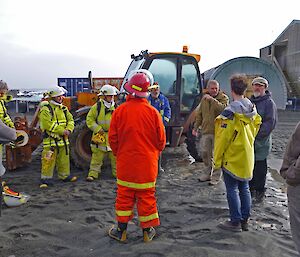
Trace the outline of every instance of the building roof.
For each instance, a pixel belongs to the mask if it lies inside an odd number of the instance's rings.
[[[292,26],[296,24],[300,24],[300,20],[293,20],[281,33],[274,41],[272,44],[279,43],[277,42],[286,31]]]

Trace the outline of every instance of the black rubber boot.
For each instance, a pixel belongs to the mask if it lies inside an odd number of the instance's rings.
[[[148,242],[152,241],[152,240],[156,234],[156,232],[154,228],[152,227],[148,228],[144,228],[143,230],[143,234],[144,242]]]
[[[70,175],[61,181],[66,182],[73,182],[77,181],[77,177],[75,176]]]
[[[122,223],[118,222],[118,227],[116,227],[113,225],[109,231],[108,234],[110,237],[120,242],[125,242],[127,238],[127,223]]]
[[[53,180],[51,179],[41,179],[40,186],[40,188],[46,188],[50,186],[50,187],[54,185]]]
[[[242,231],[249,231],[249,228],[248,219],[244,220],[243,221],[242,219],[241,224]]]
[[[265,191],[256,191],[255,203],[262,203],[264,201],[265,195]]]

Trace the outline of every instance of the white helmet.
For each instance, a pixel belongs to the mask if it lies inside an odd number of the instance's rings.
[[[15,143],[16,147],[20,147],[24,146],[28,143],[29,139],[29,137],[27,133],[23,130],[16,130],[17,138],[15,141]]]
[[[56,97],[64,95],[68,92],[67,91],[65,88],[58,86],[57,85],[54,89],[49,92],[49,96],[52,97]]]
[[[9,207],[14,207],[19,206],[25,203],[29,200],[30,196],[24,194],[14,195],[3,192],[3,199],[5,204]]]
[[[137,73],[142,73],[144,74],[149,78],[150,82],[150,88],[153,85],[154,81],[154,80],[153,76],[151,72],[145,69],[137,69],[139,70],[135,70],[131,71],[128,77],[128,82],[131,78],[131,77]]]
[[[115,87],[111,85],[107,84],[105,85],[103,85],[100,90],[100,94],[99,92],[98,96],[105,96],[105,95],[109,96],[113,96],[118,94],[119,92],[119,90]]]

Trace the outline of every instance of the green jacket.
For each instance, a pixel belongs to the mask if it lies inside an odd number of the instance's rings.
[[[10,117],[7,113],[7,109],[6,108],[5,103],[10,101],[12,100],[12,96],[10,95],[4,95],[4,96],[0,98],[0,119],[8,126],[12,128],[14,128],[14,124]]]
[[[41,130],[44,132],[44,136],[43,143],[44,147],[49,147],[51,146],[56,147],[60,147],[65,146],[69,144],[68,138],[64,138],[63,134],[65,130],[69,130],[71,133],[74,129],[74,120],[72,115],[69,111],[67,107],[61,104],[54,104],[51,100],[48,104],[44,104],[41,108],[39,114],[39,118]]]
[[[93,135],[97,134],[102,128],[104,132],[105,141],[104,142],[100,144],[96,144],[92,142],[91,143],[91,147],[95,147],[99,148],[104,151],[111,151],[108,141],[108,133],[110,125],[112,114],[115,109],[115,107],[113,106],[109,108],[105,107],[103,100],[100,99],[97,103],[93,105],[87,115],[86,119],[86,123],[89,129],[93,131]]]
[[[203,99],[201,101],[196,110],[196,112],[194,128],[195,129],[201,128],[201,133],[204,134],[214,134],[214,125],[215,119],[224,109],[228,104],[229,103],[229,99],[227,95],[222,92],[219,92],[217,96],[211,100]]]
[[[215,125],[214,159],[214,169],[222,168],[235,178],[239,180],[251,180],[254,166],[254,141],[260,127],[261,122],[261,118],[257,113],[255,107],[252,107],[252,111],[247,114],[234,112],[229,108],[227,108],[216,118]]]

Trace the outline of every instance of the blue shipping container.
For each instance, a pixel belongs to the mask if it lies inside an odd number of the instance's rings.
[[[76,93],[81,92],[89,92],[91,91],[91,87],[90,82],[88,78],[58,78],[58,85],[63,87],[68,91],[66,96],[76,96]]]

